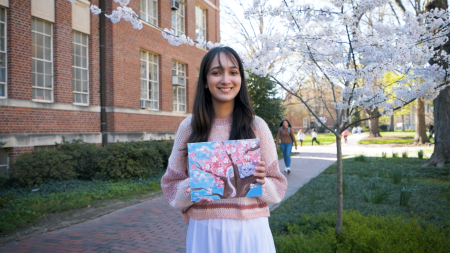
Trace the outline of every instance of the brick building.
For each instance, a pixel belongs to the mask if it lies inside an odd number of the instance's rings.
[[[99,40],[100,18],[89,11],[90,4],[99,5],[99,0],[76,0],[74,5],[67,0],[0,0],[0,142],[5,143],[0,150],[0,168],[6,169],[15,157],[22,153],[36,149],[51,148],[64,137],[66,140],[79,139],[92,143],[102,144],[101,119],[101,105]],[[108,19],[105,24],[106,78],[105,96],[106,106],[106,137],[109,142],[174,138],[179,123],[190,114],[193,103],[197,74],[205,49],[183,45],[176,47],[169,45],[160,33],[163,28],[171,28],[194,39],[201,36],[213,42],[219,42],[219,0],[177,0],[178,9],[173,8],[171,0],[131,0],[129,6],[138,13],[144,24],[143,30],[135,30],[130,23],[123,21],[113,25]],[[105,10],[108,14],[119,5],[112,0],[105,0]]]

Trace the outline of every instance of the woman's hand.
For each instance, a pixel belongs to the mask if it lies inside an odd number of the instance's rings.
[[[264,165],[265,167],[265,162],[263,161],[259,161],[258,164],[260,166],[256,166],[255,169],[258,172],[256,172],[252,174],[256,177],[260,177],[259,178],[255,180],[262,185],[266,184],[265,183],[266,171]]]
[[[194,204],[199,204],[199,205],[203,204],[207,204],[214,201],[213,199],[203,198],[198,201],[194,201]],[[188,188],[186,191],[186,193],[190,194],[191,192],[191,188]]]

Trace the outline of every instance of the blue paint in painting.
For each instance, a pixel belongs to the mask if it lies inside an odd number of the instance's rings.
[[[250,189],[248,193],[247,193],[246,197],[257,197],[262,196],[262,185],[259,183],[255,183],[255,186],[257,187],[251,188]]]

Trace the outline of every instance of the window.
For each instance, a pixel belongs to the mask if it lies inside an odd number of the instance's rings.
[[[4,150],[6,149],[0,148],[0,175],[4,174],[8,174],[7,173],[9,166],[9,160],[8,153]]]
[[[172,21],[172,28],[175,32],[175,35],[180,36],[178,35],[185,34],[185,6],[181,1],[179,6],[180,6],[178,10],[172,10],[172,17],[171,15]]]
[[[303,127],[308,127],[308,119],[307,118],[303,118]]]
[[[6,9],[4,8],[0,8],[0,98],[6,98],[7,96],[7,85],[6,81],[7,69],[6,63],[7,65],[7,57],[6,52],[7,54],[6,37]]]
[[[146,101],[143,107],[152,109],[157,110],[159,109],[159,90],[158,67],[158,56],[149,52],[141,51],[140,57],[141,61],[141,71],[140,69],[141,75],[141,99]]]
[[[173,111],[179,111],[183,112],[186,111],[185,92],[186,91],[185,86],[173,86]],[[173,61],[172,68],[172,75],[175,76],[186,76],[186,65],[175,61]]]
[[[79,32],[73,31],[72,35],[73,55],[73,104],[88,105],[89,103],[89,92],[88,69],[88,36],[84,34]]]
[[[140,19],[141,19],[150,24],[156,26],[158,25],[158,4],[157,0],[140,0]]]
[[[34,149],[36,151],[51,150],[56,150],[56,145],[47,145],[45,146],[35,146]]]
[[[48,22],[33,18],[32,21],[32,100],[38,101],[53,102],[53,67],[52,44],[52,24]]]
[[[195,29],[196,35],[196,40],[199,41],[203,39],[205,40],[207,39],[206,34],[206,10],[196,5],[195,10],[196,8],[195,16],[196,14],[196,31]],[[197,45],[199,47],[205,49],[205,46],[201,47]]]

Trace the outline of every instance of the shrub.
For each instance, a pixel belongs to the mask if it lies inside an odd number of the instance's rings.
[[[408,158],[408,154],[407,151],[403,151],[405,152],[402,152],[402,158]]]
[[[398,154],[394,152],[393,151],[392,156],[393,158],[397,158],[398,156]]]
[[[392,171],[391,176],[392,174],[392,179],[394,184],[399,184],[401,183],[403,174],[401,168],[394,168]]]
[[[12,166],[10,174],[10,179],[17,185],[31,185],[40,184],[47,180],[68,180],[76,178],[77,175],[75,169],[76,162],[73,157],[57,150],[43,150],[39,151],[33,151],[33,152],[20,155]]]
[[[34,151],[30,153],[26,153],[19,156],[11,169],[11,174],[5,186],[13,184],[17,186],[28,186],[40,184],[46,181],[53,180],[61,181],[75,179],[91,180],[92,179],[122,179],[147,178],[153,175],[161,173],[167,166],[168,159],[172,150],[173,142],[169,141],[118,142],[101,148],[96,148],[94,144],[85,143],[80,140],[76,140],[69,142],[63,141],[59,149],[55,150],[50,150]]]
[[[412,194],[413,188],[407,188],[403,187],[401,190],[400,199],[400,206],[407,206],[409,201]]]
[[[359,155],[355,157],[355,161],[360,162],[364,162],[365,160],[365,156],[363,155]]]
[[[382,158],[387,158],[387,153],[386,152],[382,152]]]
[[[419,150],[418,153],[418,157],[419,159],[423,159],[424,153],[424,151],[423,150]]]
[[[334,232],[335,220],[335,215],[318,214],[310,215],[301,215],[297,224],[287,224],[285,232],[274,236],[275,245],[278,253],[293,252],[378,252],[446,252],[450,249],[449,233],[448,229],[442,231],[438,228],[425,224],[420,219],[412,219],[406,220],[402,217],[381,217],[374,215],[365,216],[355,211],[344,211],[343,229],[342,234],[336,237]]]
[[[390,126],[386,125],[380,125],[379,128],[380,132],[384,132],[388,131],[388,127]]]

